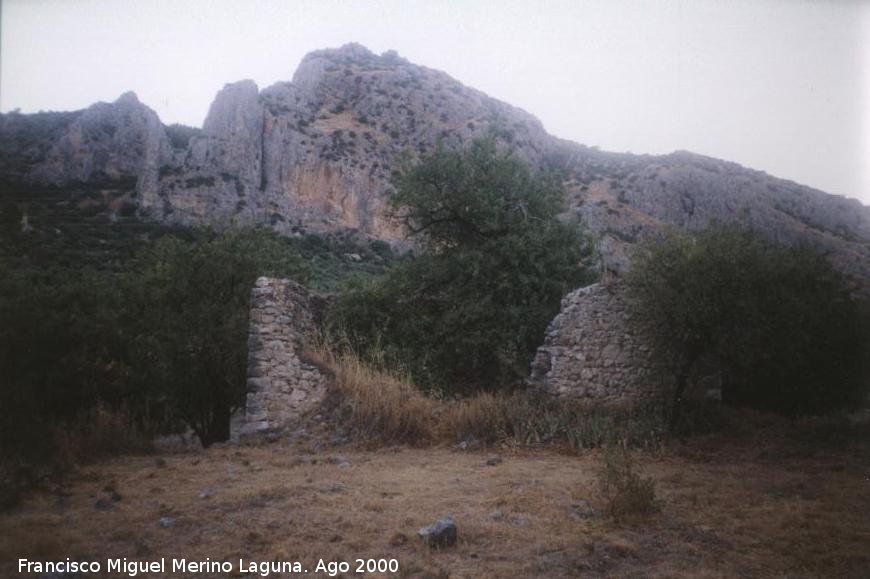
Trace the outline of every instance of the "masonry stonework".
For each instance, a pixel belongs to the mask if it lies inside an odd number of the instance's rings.
[[[619,282],[595,284],[575,290],[563,298],[560,312],[549,325],[544,343],[538,350],[531,367],[530,386],[560,397],[605,403],[635,401],[670,387],[668,375],[653,352],[640,324],[632,314],[624,288]]]
[[[301,354],[307,340],[312,338],[317,328],[317,300],[300,285],[290,280],[261,277],[257,280],[251,296],[248,349],[247,393],[245,407],[237,412],[231,426],[231,438],[237,440],[248,436],[282,432],[297,427],[303,417],[319,407],[326,393],[327,379],[316,367],[303,361]]]

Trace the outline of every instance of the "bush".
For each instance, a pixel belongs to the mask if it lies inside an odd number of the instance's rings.
[[[172,124],[164,127],[172,149],[184,149],[188,147],[192,139],[203,134],[202,129],[181,124]]]
[[[75,420],[54,426],[54,444],[57,450],[54,458],[59,465],[71,465],[95,460],[104,457],[122,454],[147,452],[151,450],[151,438],[154,433],[146,426],[140,426],[132,415],[122,408],[114,408],[102,403],[97,403],[94,407],[81,412]]]
[[[722,395],[724,403],[792,414],[820,413],[859,404],[866,387],[861,368],[866,338],[857,304],[848,292],[845,280],[818,251],[805,247],[786,247],[765,241],[757,235],[735,226],[715,225],[694,235],[670,233],[666,238],[644,248],[637,257],[627,279],[637,317],[646,321],[657,351],[673,370],[676,383],[672,424],[679,419],[679,406],[689,375],[696,363],[703,359],[711,360],[722,376]]]
[[[0,409],[0,458],[42,462],[61,461],[135,447],[122,433],[149,433],[153,430],[174,431],[187,421],[206,445],[228,435],[229,414],[245,395],[248,301],[255,278],[262,274],[288,275],[304,282],[309,270],[289,243],[264,230],[233,230],[218,234],[206,231],[180,231],[154,242],[132,241],[140,232],[132,223],[129,231],[105,228],[96,240],[69,232],[59,241],[34,230],[32,239],[2,230],[4,244],[0,251]]]
[[[117,362],[126,352],[119,338],[117,312],[121,304],[119,293],[106,275],[88,268],[79,270],[57,267],[24,270],[11,267],[0,261],[0,408],[0,455],[18,454],[41,459],[49,459],[54,450],[49,431],[59,423],[72,421],[99,399],[116,404],[130,392],[125,383],[125,367]]]
[[[606,512],[618,522],[646,517],[660,511],[660,506],[655,495],[655,483],[652,478],[643,476],[638,470],[629,452],[624,448],[610,446],[603,451],[601,467],[597,475],[599,490],[606,504]]]
[[[348,285],[331,317],[332,325],[347,334],[351,346],[364,353],[374,347],[382,349],[390,363],[408,368],[419,386],[449,393],[468,393],[481,389],[510,388],[526,376],[530,359],[542,339],[546,327],[559,308],[561,297],[570,289],[591,279],[582,263],[590,248],[576,227],[561,224],[554,219],[562,204],[562,192],[549,178],[532,175],[527,167],[511,156],[499,153],[492,141],[476,141],[468,151],[455,153],[440,150],[417,166],[398,173],[390,201],[395,213],[421,245],[421,252],[394,267],[381,279]]]
[[[249,303],[251,290],[257,277],[263,275],[290,277],[304,284],[308,274],[307,267],[295,251],[272,231],[260,229],[239,229],[216,234],[209,231],[195,232],[192,243],[176,237],[165,237],[140,255],[133,272],[126,276],[126,324],[133,334],[130,339],[138,388],[168,400],[175,414],[191,427],[205,446],[229,438],[229,421],[232,411],[243,403],[245,394]]]

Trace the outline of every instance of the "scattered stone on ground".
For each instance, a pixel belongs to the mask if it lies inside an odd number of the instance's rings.
[[[579,520],[593,518],[598,515],[598,511],[592,507],[590,503],[584,499],[570,505],[569,517],[575,520]]]
[[[176,518],[168,516],[164,516],[159,519],[159,523],[160,527],[164,528],[168,528],[173,527],[176,523]]]
[[[458,534],[456,524],[451,516],[445,516],[434,523],[428,526],[421,528],[418,532],[418,536],[425,545],[435,548],[442,548],[452,546],[456,544]]]
[[[501,509],[497,509],[489,514],[489,519],[493,521],[499,522],[505,520],[505,514]]]
[[[339,493],[344,492],[345,488],[343,484],[337,483],[333,483],[320,487],[320,491],[324,493]]]

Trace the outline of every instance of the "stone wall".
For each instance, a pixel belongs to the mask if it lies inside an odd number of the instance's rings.
[[[316,367],[303,361],[301,354],[306,341],[311,338],[317,327],[317,300],[298,284],[289,280],[260,277],[252,290],[248,347],[249,351],[246,405],[234,416],[231,428],[231,438],[235,440],[251,435],[277,433],[295,428],[304,416],[319,407],[326,392],[327,378]]]
[[[644,336],[642,329],[631,313],[623,287],[617,282],[608,284],[595,284],[575,290],[563,299],[560,313],[555,317],[548,328],[544,344],[539,348],[531,368],[530,385],[557,396],[606,403],[633,401],[668,387],[671,383]]]

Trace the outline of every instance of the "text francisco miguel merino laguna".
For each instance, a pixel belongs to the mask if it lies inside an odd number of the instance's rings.
[[[194,560],[179,558],[144,561],[129,560],[125,558],[109,558],[103,563],[96,561],[74,561],[68,558],[64,560],[43,562],[22,559],[18,559],[18,572],[22,574],[33,573],[113,573],[136,577],[137,575],[177,573],[229,573],[233,571],[244,573],[253,573],[267,578],[270,574],[301,574],[310,572],[299,561],[270,561],[258,562],[239,559],[237,566],[228,561]],[[325,574],[332,576],[349,571],[352,565],[345,561],[325,561],[321,558],[312,572]],[[386,560],[357,559],[363,573],[374,563],[377,571],[382,567],[387,571],[398,571],[398,561],[394,559]]]

